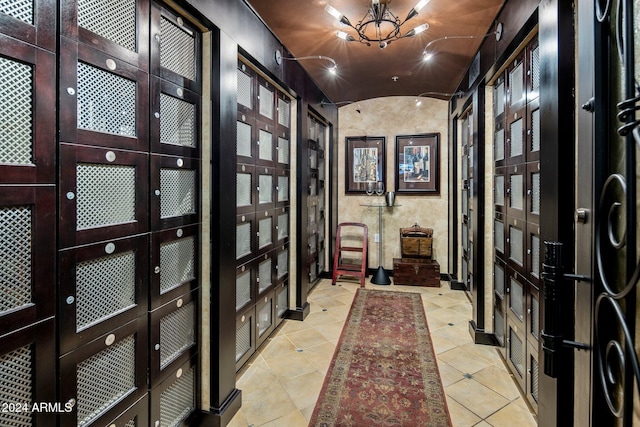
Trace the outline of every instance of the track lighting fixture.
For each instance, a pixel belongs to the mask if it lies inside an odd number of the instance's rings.
[[[495,30],[491,32],[484,35],[458,35],[446,36],[434,39],[427,44],[423,50],[422,54],[424,61],[428,61],[433,57],[433,53],[428,49],[434,44],[441,41],[455,39],[471,39],[486,38],[490,36],[495,35],[498,42],[501,38],[503,29],[502,23],[498,23]]]
[[[420,100],[420,97],[422,97],[426,95],[436,95],[452,97],[456,96],[459,97],[465,96],[463,91],[459,91],[452,93],[437,92],[431,91],[427,91],[429,92],[424,92],[416,96],[415,102],[416,106],[420,106],[422,104],[422,100]]]
[[[333,102],[326,100],[323,99],[320,104],[322,108],[325,105],[334,105],[338,107],[341,105],[344,105],[351,104],[355,101],[343,101]],[[361,115],[362,110],[360,104],[358,103],[356,108],[356,112]]]
[[[317,59],[315,60],[324,60],[329,61],[332,65],[326,69],[332,74],[337,74],[337,65],[336,61],[332,58],[327,56],[319,55],[312,55],[314,56],[293,57],[289,58],[283,57],[279,58],[282,60],[296,61]]]
[[[342,24],[355,30],[357,34],[357,38],[350,34],[344,31],[339,31],[335,34],[340,38],[346,41],[357,41],[368,46],[372,43],[377,44],[380,49],[384,49],[392,42],[403,38],[412,37],[428,29],[429,25],[425,23],[417,26],[403,34],[401,32],[401,28],[404,23],[416,16],[419,12],[430,0],[420,0],[409,12],[404,20],[400,20],[389,8],[389,4],[392,0],[371,0],[371,5],[363,17],[357,24],[353,25],[347,17],[328,3],[324,9]]]
[[[349,101],[351,100],[346,101],[342,101],[334,102],[327,100],[323,99],[320,104],[322,108],[325,105],[333,105],[337,106],[349,104],[353,103],[355,101]]]

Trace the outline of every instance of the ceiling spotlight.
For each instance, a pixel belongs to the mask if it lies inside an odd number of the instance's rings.
[[[357,38],[343,31],[338,31],[337,36],[347,41],[357,41],[368,46],[375,42],[381,49],[385,48],[393,41],[414,36],[425,31],[429,26],[425,23],[418,26],[402,34],[401,29],[402,25],[419,13],[419,11],[431,0],[420,0],[409,12],[404,20],[400,20],[389,8],[390,0],[371,0],[371,5],[363,17],[357,24],[353,25],[346,16],[329,4],[325,5],[325,10],[335,18],[343,25],[350,27],[355,30],[357,34]],[[369,28],[373,28],[373,31],[368,31]]]
[[[433,57],[433,53],[424,51],[423,54],[423,61],[427,62],[430,61]]]

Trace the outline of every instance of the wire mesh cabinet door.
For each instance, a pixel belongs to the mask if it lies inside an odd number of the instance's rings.
[[[238,60],[237,71],[236,204],[237,223],[236,228],[236,323],[236,370],[240,369],[251,357],[259,345],[265,341],[288,310],[288,300],[283,293],[276,302],[275,288],[283,289],[288,279],[289,260],[287,248],[290,236],[290,201],[291,175],[290,164],[292,99],[253,67],[249,60],[242,58]]]
[[[195,413],[199,371],[196,361],[199,348],[197,327],[199,312],[200,271],[201,179],[200,168],[202,148],[200,126],[202,88],[201,55],[201,33],[187,16],[153,2],[151,6],[150,45],[151,102],[150,107],[150,174],[149,178],[151,243],[152,257],[149,324],[150,334],[150,424],[170,426],[188,422]]]
[[[55,293],[56,207],[55,198],[56,188],[55,173],[57,165],[55,155],[55,81],[56,48],[55,27],[55,2],[39,1],[7,0],[0,5],[0,335],[0,369],[2,380],[0,391],[0,425],[23,426],[56,425],[56,415],[52,413],[33,412],[33,405],[39,402],[56,402],[57,377],[52,367],[56,364],[55,323]]]

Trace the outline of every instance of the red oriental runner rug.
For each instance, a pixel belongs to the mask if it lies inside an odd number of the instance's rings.
[[[309,425],[318,427],[331,426],[366,427],[375,426],[442,426],[451,427],[451,422],[420,295],[412,293],[358,289],[327,374]]]

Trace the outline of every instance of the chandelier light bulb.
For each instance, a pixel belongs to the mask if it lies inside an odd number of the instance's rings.
[[[430,0],[420,0],[410,11],[405,19],[405,22],[417,15],[424,6],[429,3]]]
[[[339,20],[342,18],[343,14],[336,9],[332,6],[328,4],[325,6],[325,10],[336,19]]]
[[[414,35],[417,34],[419,34],[425,31],[429,28],[429,25],[426,23],[423,24],[418,26],[413,29],[414,33]]]
[[[337,37],[342,39],[346,41],[355,41],[355,38],[349,34],[343,31],[337,31],[336,33]]]
[[[418,14],[422,8],[428,4],[430,0],[420,0],[413,8]]]
[[[412,37],[425,31],[429,28],[429,25],[426,23],[423,24],[418,26],[407,32],[406,37]]]
[[[328,4],[325,7],[325,11],[326,11],[341,23],[345,25],[351,26],[350,22],[346,16],[332,6]]]

